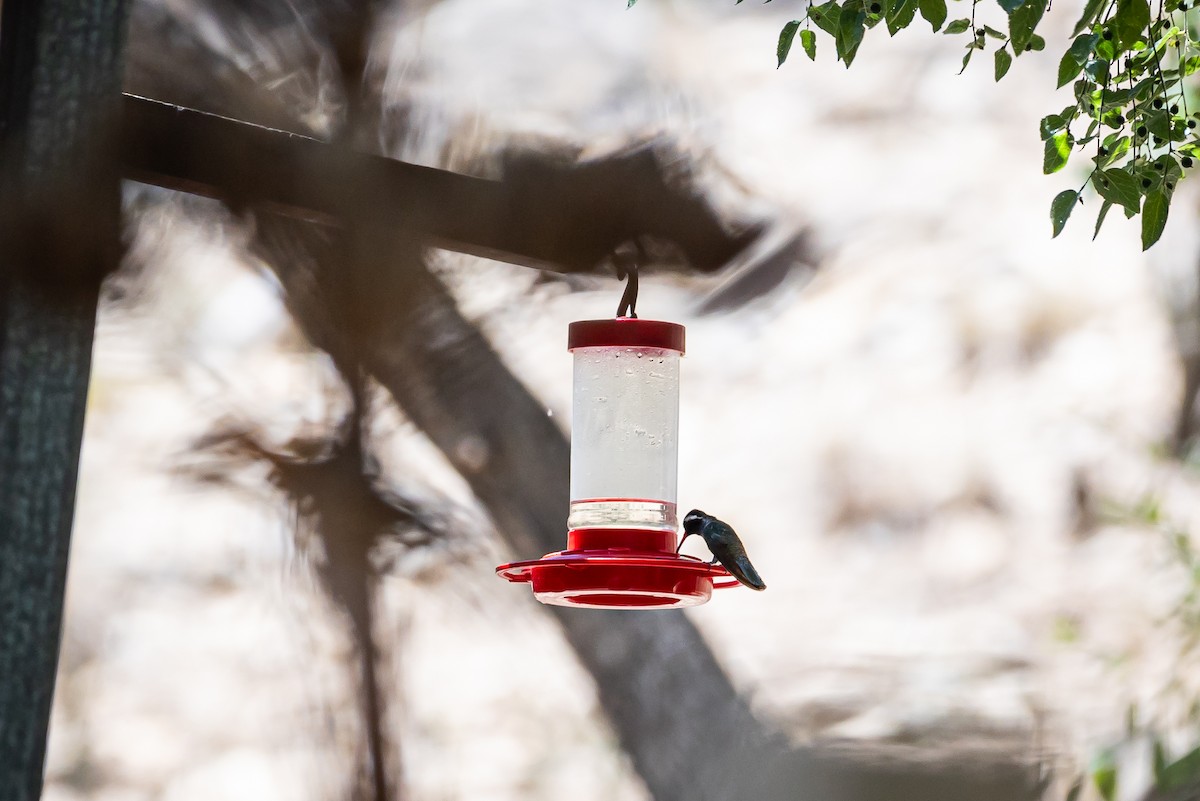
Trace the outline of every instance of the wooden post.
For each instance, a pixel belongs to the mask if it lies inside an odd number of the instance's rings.
[[[112,122],[118,108],[127,13],[127,0],[5,0],[0,7],[0,799],[32,801],[41,795],[48,725],[58,660],[64,590],[98,292],[102,276],[116,264],[119,229],[119,182],[112,150]]]

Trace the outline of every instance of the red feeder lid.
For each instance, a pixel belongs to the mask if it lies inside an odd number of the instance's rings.
[[[549,554],[541,559],[504,564],[496,569],[497,574],[511,582],[530,582],[535,596],[540,602],[553,605],[613,609],[655,609],[678,608],[702,604],[709,600],[713,589],[734,586],[738,583],[723,567],[711,565],[697,558],[674,553],[675,533],[628,529],[580,529],[569,532],[568,539],[569,550]]]
[[[673,350],[683,354],[685,350],[685,326],[671,322],[622,317],[609,319],[579,321],[569,324],[568,350],[592,347],[647,347]]]

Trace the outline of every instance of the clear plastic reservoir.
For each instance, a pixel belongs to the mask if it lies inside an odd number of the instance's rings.
[[[679,409],[679,369],[683,346],[683,328],[673,323],[621,319],[573,324],[570,341],[574,355],[574,382],[571,461],[571,504],[568,528],[638,528],[676,531],[678,524],[676,508]]]

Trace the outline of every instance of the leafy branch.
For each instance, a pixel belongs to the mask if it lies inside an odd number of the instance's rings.
[[[1129,219],[1140,214],[1143,250],[1161,238],[1177,184],[1200,157],[1199,113],[1189,113],[1186,79],[1200,70],[1200,42],[1192,13],[1200,0],[1160,0],[1153,10],[1150,0],[1088,0],[1058,64],[1057,86],[1071,86],[1074,104],[1041,119],[1040,132],[1044,147],[1043,172],[1050,175],[1063,169],[1073,155],[1091,160],[1091,171],[1081,187],[1062,191],[1052,200],[1050,212],[1053,236],[1060,234],[1090,184],[1100,202],[1093,237],[1097,235],[1110,209],[1118,205]],[[911,25],[918,15],[936,32],[966,39],[962,67],[965,71],[973,55],[993,42],[993,76],[997,82],[1007,75],[1014,59],[1027,52],[1044,50],[1047,42],[1037,31],[1051,0],[995,0],[1007,23],[1007,31],[977,22],[978,0],[971,1],[970,16],[950,20],[946,0],[806,0],[805,15],[784,25],[775,48],[779,67],[785,63],[797,38],[809,60],[817,59],[817,37],[810,24],[832,37],[836,60],[851,66],[867,33],[883,24],[891,37]]]

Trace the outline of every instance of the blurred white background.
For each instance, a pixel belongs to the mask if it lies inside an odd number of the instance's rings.
[[[744,203],[809,236],[812,263],[767,296],[720,315],[696,312],[713,282],[643,276],[639,313],[685,324],[679,504],[704,508],[736,525],[770,590],[728,590],[688,614],[757,709],[799,742],[852,741],[1041,754],[1066,776],[1124,735],[1129,704],[1188,744],[1177,683],[1195,684],[1172,612],[1190,586],[1164,532],[1200,527],[1200,473],[1163,455],[1183,389],[1172,319],[1194,304],[1199,250],[1195,193],[1178,195],[1163,243],[1142,255],[1136,226],[1113,214],[1094,243],[1090,196],[1057,240],[1050,239],[1049,199],[1084,180],[1081,165],[1044,178],[1037,121],[1070,101],[1053,90],[1057,50],[1078,11],[1057,1],[1045,25],[1049,50],[1022,56],[998,85],[984,55],[958,77],[963,42],[914,25],[890,41],[882,28],[869,33],[851,70],[836,63],[822,34],[816,64],[797,52],[777,71],[774,41],[800,5],[644,0],[627,12],[621,0],[445,0],[380,27],[373,55],[388,101],[419,116],[420,134],[395,144],[394,156],[463,170],[502,143],[538,139],[604,153],[661,133],[696,159],[699,178],[732,215]],[[258,801],[331,798],[342,792],[356,718],[348,640],[298,552],[277,496],[200,487],[177,473],[194,440],[228,417],[251,421],[282,443],[301,429],[332,427],[347,403],[328,361],[308,350],[238,229],[205,204],[145,190],[131,218],[131,256],[145,272],[136,299],[103,309],[95,352],[46,795],[47,799]],[[464,568],[409,561],[387,583],[380,627],[406,786],[419,801],[647,798],[599,713],[591,681],[526,588],[503,583],[491,568],[508,557],[459,477],[395,409],[382,410],[374,443],[389,476],[457,499],[472,524]],[[570,320],[611,315],[621,290],[614,279],[597,291],[570,292],[523,269],[446,253],[440,264],[462,307],[562,426],[569,425],[571,359],[564,346]],[[1133,747],[1121,795],[1134,799],[1149,762]],[[1158,507],[1159,526],[1146,523],[1148,498]]]

